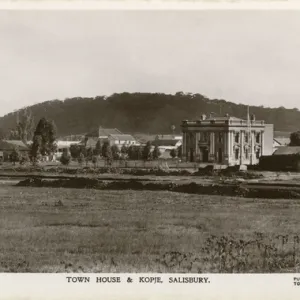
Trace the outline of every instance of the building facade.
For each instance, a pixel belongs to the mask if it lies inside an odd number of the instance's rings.
[[[271,155],[273,151],[273,124],[264,124],[264,121],[256,121],[253,115],[249,121],[226,115],[225,117],[211,117],[207,118],[203,114],[199,121],[182,121],[183,143],[182,153],[183,159],[190,162],[209,163],[229,165],[241,165],[258,164],[260,155]]]

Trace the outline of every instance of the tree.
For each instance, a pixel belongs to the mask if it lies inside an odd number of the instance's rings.
[[[70,144],[70,153],[72,158],[74,159],[78,159],[82,151],[82,147],[80,145],[76,144],[72,144],[71,146]]]
[[[28,162],[29,162],[29,157],[27,152],[23,153],[20,157],[19,162],[22,166],[23,165]]]
[[[176,158],[178,156],[178,152],[177,149],[173,149],[170,151],[170,155],[172,158]]]
[[[29,142],[27,141],[31,139],[32,139],[34,132],[34,119],[30,110],[26,109],[21,112],[20,116],[18,111],[17,114],[17,121],[16,128],[10,131],[9,139],[16,139],[21,140],[25,143]]]
[[[102,147],[101,140],[99,139],[96,144],[96,146],[94,150],[94,155],[101,155],[101,151]]]
[[[93,162],[95,169],[97,166],[98,160],[98,156],[94,155],[92,157],[92,164]]]
[[[49,121],[45,118],[43,118],[38,122],[33,138],[33,143],[31,149],[31,155],[34,161],[35,160],[36,160],[38,154],[45,155],[49,155],[55,152],[56,147],[55,140],[56,131],[56,127],[53,121]]]
[[[112,156],[114,160],[115,160],[119,159],[120,155],[120,151],[117,145],[113,145],[111,148]]]
[[[70,163],[71,159],[71,155],[69,154],[68,149],[64,149],[60,159],[60,162],[64,165],[68,165]]]
[[[288,145],[293,146],[300,146],[300,131],[296,131],[296,132],[291,133],[290,138],[290,144]]]
[[[82,165],[84,161],[85,157],[82,151],[79,155],[78,159],[78,163],[82,166]]]
[[[177,156],[178,158],[182,158],[182,145],[180,145],[177,149]]]
[[[15,147],[12,152],[11,152],[9,157],[11,162],[15,165],[17,161],[18,163],[20,159],[20,154],[19,150]]]
[[[110,145],[108,141],[107,141],[103,144],[101,152],[103,157],[104,157],[109,164],[110,164],[113,158],[112,155],[112,151]]]
[[[149,140],[144,147],[143,149],[142,156],[143,160],[148,160],[150,158],[151,154],[151,143]]]
[[[155,160],[159,158],[161,154],[161,152],[157,145],[156,145],[152,153],[153,160],[154,158]]]

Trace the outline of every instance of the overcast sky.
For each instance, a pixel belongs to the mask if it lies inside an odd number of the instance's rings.
[[[200,11],[191,12],[185,11],[58,11],[0,11],[0,116],[19,108],[48,100],[85,96],[109,95],[116,92],[153,92],[174,93],[178,91],[199,93],[211,98],[219,98],[238,103],[276,107],[280,106],[300,108],[300,11]]]

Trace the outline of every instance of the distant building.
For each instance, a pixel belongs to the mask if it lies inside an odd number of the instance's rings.
[[[169,134],[165,135],[161,134],[163,135],[156,135],[155,140],[182,140],[182,135],[171,135]]]
[[[131,135],[129,134],[111,134],[108,136],[108,140],[110,144],[110,146],[116,145],[120,148],[124,145],[128,147],[134,145],[132,146],[137,146],[141,144]]]
[[[9,160],[9,156],[15,148],[16,149],[22,153],[27,153],[29,152],[29,148],[23,141],[19,140],[0,140],[0,161],[7,161]]]
[[[273,151],[276,151],[278,148],[288,146],[290,142],[290,138],[284,137],[274,137],[273,142]]]
[[[69,150],[71,145],[80,144],[80,141],[67,141],[57,140],[55,143],[57,148],[56,149],[55,156],[56,158],[60,158],[63,152],[67,150],[68,152]]]
[[[157,139],[151,142],[153,147],[157,146],[161,152],[168,151],[172,151],[170,150],[176,149],[182,145],[182,140],[178,139]]]
[[[291,155],[300,154],[300,146],[283,146],[281,147],[280,147],[276,150],[275,151],[273,154],[274,155]]]
[[[123,133],[116,128],[102,128],[101,125],[98,129],[91,132],[87,134],[86,133],[86,137],[92,137],[100,139],[107,139],[109,135],[116,134],[121,134]]]
[[[208,119],[204,114],[200,119],[195,121],[182,121],[183,143],[183,158],[187,161],[194,162],[213,163],[230,165],[257,164],[261,155],[271,155],[273,152],[273,124],[264,124],[264,121],[256,121],[254,114],[249,121],[227,115],[223,117],[218,117],[210,116]]]

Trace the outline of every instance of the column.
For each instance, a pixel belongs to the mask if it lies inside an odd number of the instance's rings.
[[[242,131],[244,130],[240,131],[240,165],[244,164],[243,163],[244,151],[243,146],[244,142],[243,144],[244,136],[244,131]]]
[[[215,149],[214,132],[211,132],[210,135],[210,159],[211,161],[215,161]]]
[[[264,131],[261,131],[261,157],[264,153]]]
[[[186,138],[186,132],[183,132],[183,136],[182,151],[182,158],[186,158],[186,141],[187,143]]]
[[[197,161],[195,162],[200,161],[200,151],[199,147],[200,133],[198,132],[196,132],[195,137],[195,159],[196,157],[195,161]]]

